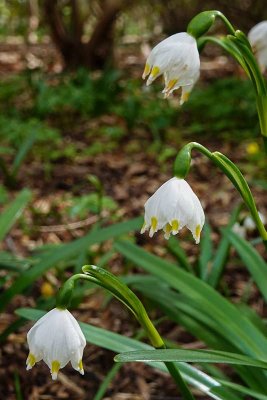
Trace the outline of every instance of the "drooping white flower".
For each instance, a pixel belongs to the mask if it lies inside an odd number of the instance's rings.
[[[263,21],[257,24],[249,31],[248,36],[249,41],[255,53],[255,55],[262,70],[263,72],[267,67],[267,21]]]
[[[236,222],[236,224],[235,222],[232,228],[232,231],[238,235],[239,236],[243,238],[247,237],[246,236],[246,228],[242,225],[240,223]]]
[[[200,63],[199,53],[197,47],[197,43],[194,37],[185,32],[180,32],[182,33],[175,34],[162,41],[152,49],[145,66],[144,72],[142,76],[144,80],[148,75],[147,85],[149,85],[159,76],[163,74],[165,82],[165,87],[163,91],[166,98],[176,89],[182,88],[182,94],[180,100],[180,105],[187,101],[190,93],[195,83],[199,77]]]
[[[174,176],[173,178],[164,183],[147,201],[145,204],[145,209],[144,224],[141,231],[143,233],[150,228],[149,235],[151,238],[158,230],[163,229],[165,233],[165,238],[169,239],[171,233],[175,236],[185,225],[191,232],[197,244],[200,240],[200,234],[205,221],[205,217],[203,209],[199,200],[187,182]]]
[[[66,309],[62,309],[54,308],[37,321],[27,334],[27,339],[29,347],[29,354],[26,362],[27,370],[31,369],[35,364],[37,362],[43,359],[50,369],[53,381],[57,378],[59,369],[63,368],[70,360],[73,368],[78,371],[83,375],[84,373],[82,361],[83,351],[86,344],[85,338],[78,323],[71,313]]]
[[[243,224],[244,228],[248,231],[252,231],[256,229],[256,225],[254,221],[251,216],[247,216],[244,220]],[[266,219],[264,215],[260,212],[258,212],[259,217],[262,223],[264,224],[266,223]]]

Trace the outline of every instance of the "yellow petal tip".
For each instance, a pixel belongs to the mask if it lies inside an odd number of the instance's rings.
[[[196,243],[199,243],[201,230],[201,226],[198,224],[195,229]]]
[[[175,219],[176,220],[172,220],[171,224],[173,233],[174,234],[178,233],[179,229],[179,221]]]
[[[144,71],[142,75],[142,78],[145,79],[148,74],[149,74],[151,69],[150,65],[146,63],[145,66]]]
[[[29,354],[26,361],[26,367],[27,365],[26,369],[28,370],[30,369],[35,365],[36,361],[36,357],[31,353],[29,353]]]
[[[151,76],[152,78],[156,78],[159,74],[160,72],[160,68],[158,66],[154,66],[151,71]]]
[[[54,360],[53,362],[52,360],[51,371],[52,379],[55,380],[57,379],[58,373],[60,368],[60,364],[58,360]]]

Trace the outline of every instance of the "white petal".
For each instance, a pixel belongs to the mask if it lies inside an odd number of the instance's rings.
[[[74,352],[71,358],[71,363],[72,367],[83,375],[84,375],[84,371],[82,363],[82,360],[84,347],[80,347],[75,353]]]
[[[165,80],[165,87],[164,92],[166,97],[172,93],[176,89],[181,86],[190,85],[194,85],[199,76],[200,62],[196,39],[184,32],[182,32],[171,36],[161,42],[153,48],[147,60],[147,65],[152,68],[147,81],[148,85],[152,83],[159,75],[164,74]],[[173,86],[172,82],[173,80],[177,81],[177,84]]]
[[[244,228],[249,231],[251,230],[255,230],[256,229],[256,225],[254,221],[251,216],[247,216],[244,221],[243,224]],[[260,212],[258,212],[259,217],[262,223],[265,224],[266,220],[264,215]]]
[[[73,357],[77,353],[80,357],[86,344],[86,341],[84,336],[77,321],[68,310],[62,310],[55,308],[49,312],[43,317],[32,327],[27,336],[30,351],[38,362],[42,358],[51,370],[52,378],[56,380],[57,374],[59,369],[64,367]]]
[[[246,231],[245,227],[240,225],[240,224],[236,222],[233,226],[232,229],[232,231],[241,237],[244,238],[246,237]]]
[[[203,209],[199,200],[197,196],[193,193],[192,197],[194,202],[194,211],[192,219],[188,221],[187,226],[190,231],[191,231],[194,238],[197,244],[199,243],[200,239],[200,234],[203,227],[205,221],[205,217]]]
[[[266,47],[259,49],[261,50],[256,51],[256,57],[257,59],[262,72],[267,68],[267,44]]]
[[[260,66],[263,71],[267,68],[267,21],[262,21],[253,27],[248,34],[248,38],[253,49]]]
[[[165,238],[168,239],[171,233],[176,235],[182,227],[186,225],[191,230],[196,241],[198,244],[199,240],[200,232],[203,226],[205,218],[203,210],[200,202],[188,183],[185,180],[174,177],[163,184],[148,200],[145,205],[145,226],[150,227],[151,226],[149,234],[151,238],[157,230],[163,228],[165,234]],[[157,222],[156,226],[152,223],[155,218]]]
[[[252,46],[259,45],[264,42],[267,38],[267,21],[262,21],[254,26],[249,32],[248,34],[248,38]]]

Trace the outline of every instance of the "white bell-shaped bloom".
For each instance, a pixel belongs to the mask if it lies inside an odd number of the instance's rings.
[[[187,182],[174,176],[173,178],[164,183],[147,201],[145,204],[145,209],[144,224],[141,231],[143,233],[150,228],[149,235],[151,238],[158,230],[163,229],[165,233],[165,238],[169,239],[171,233],[175,236],[185,225],[191,232],[197,244],[200,240],[200,234],[205,221],[203,209],[199,200]]]
[[[185,32],[180,32],[182,33],[175,34],[162,41],[152,49],[146,63],[143,75],[144,80],[148,75],[147,85],[149,85],[159,76],[163,74],[165,82],[165,87],[163,91],[166,98],[175,90],[181,87],[182,89],[182,94],[180,100],[180,104],[183,104],[187,100],[192,89],[199,76],[200,62],[196,39],[192,36]]]
[[[246,228],[242,225],[240,223],[236,222],[236,224],[235,222],[232,228],[232,231],[238,235],[239,236],[243,238],[246,238]]]
[[[244,220],[243,224],[244,228],[248,231],[252,231],[256,229],[256,225],[254,221],[251,216],[247,216]],[[264,215],[260,212],[258,212],[259,217],[261,221],[263,224],[264,226],[266,223],[266,219]]]
[[[31,369],[35,364],[37,362],[43,359],[50,369],[53,381],[57,378],[59,369],[63,368],[70,360],[73,368],[83,374],[84,374],[82,361],[83,351],[86,344],[85,338],[78,323],[71,313],[66,309],[62,309],[54,308],[37,321],[27,334],[27,339],[29,347],[29,355],[26,361],[27,370]]]
[[[248,38],[253,49],[261,69],[263,72],[267,67],[267,21],[262,21],[256,25],[250,30],[248,34]]]

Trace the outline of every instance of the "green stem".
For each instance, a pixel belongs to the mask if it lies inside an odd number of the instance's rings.
[[[233,26],[228,19],[227,19],[223,13],[219,12],[217,12],[216,16],[222,20],[226,26],[229,31],[229,33],[235,35],[235,30]]]
[[[166,348],[165,344],[163,340],[147,314],[143,305],[136,295],[122,282],[109,272],[101,268],[91,265],[87,265],[82,268],[83,273],[74,275],[64,283],[57,297],[57,308],[66,309],[70,301],[75,282],[79,279],[82,279],[90,281],[104,288],[109,291],[131,311],[134,315],[146,333],[152,345],[156,349]],[[180,390],[184,400],[194,400],[194,398],[189,390],[176,365],[169,362],[165,364]]]
[[[267,92],[264,78],[261,72],[258,64],[252,52],[251,48],[250,48],[240,40],[236,37],[232,36],[229,36],[229,39],[233,41],[235,43],[247,64],[254,77],[255,81],[257,85],[257,93],[260,95],[266,95]]]
[[[190,400],[194,400],[194,396],[192,394],[189,390],[188,387],[183,379],[179,370],[175,364],[176,363],[170,362],[165,362],[165,364],[170,374],[173,378],[177,384],[184,399]]]
[[[257,84],[255,80],[254,75],[250,69],[240,50],[236,45],[236,42],[232,40],[234,38],[231,36],[226,37],[218,38],[220,37],[206,36],[202,36],[198,41],[198,43],[201,50],[205,45],[207,42],[213,43],[219,46],[225,51],[231,55],[240,65],[244,70],[251,81],[256,91],[257,91]]]
[[[258,95],[257,98],[257,107],[258,115],[260,123],[260,127],[262,136],[263,136],[265,145],[266,145],[267,137],[267,95],[263,95],[263,96]]]
[[[207,157],[220,168],[223,172],[230,180],[236,188],[242,197],[252,216],[254,220],[264,244],[267,240],[267,232],[259,216],[255,201],[250,189],[244,177],[240,171],[234,163],[229,159],[225,156],[219,152],[211,152],[205,147],[200,144],[195,142],[191,142],[182,148],[178,154],[175,161],[174,166],[174,175],[181,179],[185,178],[190,168],[191,160],[191,150],[196,149]]]

